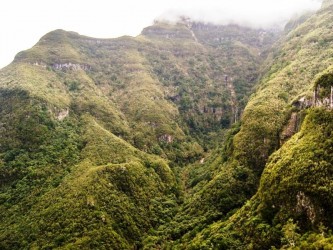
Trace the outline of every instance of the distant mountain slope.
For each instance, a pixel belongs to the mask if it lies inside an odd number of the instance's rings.
[[[160,225],[170,221],[182,202],[181,167],[200,159],[223,138],[218,137],[238,119],[258,77],[263,59],[262,53],[279,36],[273,33],[247,29],[235,26],[223,28],[181,22],[177,24],[158,23],[145,29],[139,37],[123,37],[116,39],[97,39],[81,36],[77,33],[58,30],[48,33],[32,48],[17,55],[13,63],[0,71],[0,249],[7,249],[75,249],[79,248],[92,249],[129,249],[143,247],[142,238]],[[214,35],[231,38],[226,40],[215,40]]]

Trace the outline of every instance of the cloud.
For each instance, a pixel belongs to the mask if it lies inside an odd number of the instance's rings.
[[[232,0],[234,1],[222,0],[218,1],[212,0],[207,0],[203,1],[199,0],[195,0],[189,1],[185,0],[181,1],[173,7],[168,9],[160,16],[156,19],[161,20],[176,21],[181,16],[187,16],[194,20],[218,24],[223,24],[236,23],[242,25],[260,28],[267,28],[273,26],[282,26],[291,18],[309,11],[314,11],[320,8],[322,0],[249,0]]]

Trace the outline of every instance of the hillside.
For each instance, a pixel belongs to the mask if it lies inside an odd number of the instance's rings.
[[[234,25],[216,25],[197,22],[182,17],[177,23],[156,22],[136,37],[126,36],[114,39],[97,39],[61,30],[56,30],[44,35],[35,46],[18,54],[13,63],[0,71],[0,249],[315,249],[331,249],[333,221],[330,215],[333,209],[332,190],[332,151],[333,25],[333,1],[324,1],[320,10],[290,21],[283,32],[247,28]]]
[[[204,221],[188,227],[191,231],[178,238],[175,245],[180,248],[199,249],[332,249],[331,236],[332,223],[329,215],[332,208],[331,190],[332,152],[332,116],[330,95],[332,83],[332,3],[326,0],[321,10],[287,26],[284,37],[276,44],[267,62],[267,71],[258,84],[256,92],[252,96],[244,111],[239,132],[233,137],[228,160],[220,160],[219,171],[196,194],[195,199],[190,199],[188,205],[195,214],[200,214],[201,206],[198,210],[198,199],[204,204],[211,200],[207,215],[214,211],[225,212],[214,222]],[[235,210],[233,205],[240,200],[244,200],[244,207]],[[252,198],[246,199],[239,195],[249,193]],[[178,227],[182,227],[185,222],[177,223]],[[216,204],[222,204],[216,210]],[[290,25],[294,26],[291,30]]]
[[[1,138],[0,155],[0,249],[20,249],[25,248],[40,249],[75,249],[79,248],[118,249],[142,248],[144,236],[162,224],[169,222],[183,202],[184,193],[181,176],[186,165],[198,161],[224,140],[226,132],[239,118],[260,72],[265,52],[279,36],[275,33],[232,26],[222,27],[182,21],[176,24],[158,23],[146,28],[139,37],[123,37],[116,39],[98,39],[82,36],[76,33],[57,30],[47,34],[32,48],[17,55],[13,63],[0,71],[1,116],[0,121]]]

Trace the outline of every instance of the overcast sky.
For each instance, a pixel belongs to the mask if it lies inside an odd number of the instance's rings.
[[[89,1],[81,0],[2,0],[0,12],[0,68],[10,63],[18,52],[32,47],[45,33],[57,29],[61,29],[78,32],[85,35],[102,38],[111,38],[126,35],[137,36],[145,26],[151,25],[154,19],[172,19],[178,15],[186,15],[207,22],[224,23],[233,22],[260,27],[264,27],[287,20],[292,16],[307,10],[314,10],[320,8],[320,0],[114,0],[95,0]]]

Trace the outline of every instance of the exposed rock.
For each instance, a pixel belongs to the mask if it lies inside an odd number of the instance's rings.
[[[285,143],[288,139],[296,133],[298,129],[298,116],[297,112],[293,112],[287,124],[288,125],[285,125],[280,136],[280,143],[281,145]]]
[[[314,106],[319,107],[329,108],[332,109],[333,107],[333,83],[331,82],[322,82],[326,85],[322,86],[319,84],[316,85],[313,96],[313,100]]]
[[[300,191],[301,192],[298,192],[296,197],[297,199],[296,212],[298,213],[305,212],[308,218],[311,222],[313,224],[314,224],[316,217],[315,209],[314,206],[311,201],[310,198],[305,195],[304,192]]]
[[[168,143],[168,144],[173,142],[173,138],[172,136],[168,134],[165,134],[161,136],[160,135],[159,140],[160,142],[164,142]]]
[[[42,62],[37,62],[37,61],[33,63],[30,63],[35,66],[39,66],[40,67],[45,68],[48,66],[46,64]]]
[[[317,107],[323,107],[330,108],[331,106],[330,98],[326,97],[328,98],[319,99],[321,100],[317,99],[315,105]]]
[[[84,64],[68,63],[58,63],[50,65],[52,68],[58,70],[71,70],[75,71],[82,70],[87,71],[91,70],[91,66],[89,65]],[[48,65],[43,62],[39,62],[37,61],[29,64],[44,68],[46,68]]]
[[[298,100],[294,102],[293,103],[292,105],[296,108],[300,110],[312,107],[314,104],[314,103],[313,99],[304,96],[302,97]]]
[[[58,70],[71,70],[75,71],[82,70],[87,71],[91,70],[91,66],[83,64],[68,63],[64,63],[60,64],[57,63],[52,65],[52,68]]]
[[[69,109],[67,108],[65,109],[60,111],[57,116],[57,119],[60,121],[64,120],[69,114]]]
[[[153,128],[157,128],[158,127],[158,123],[149,121],[145,124],[147,124],[149,126]]]

